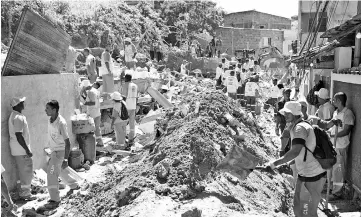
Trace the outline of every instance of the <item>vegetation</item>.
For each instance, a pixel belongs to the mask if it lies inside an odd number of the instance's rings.
[[[1,1],[1,39],[4,44],[8,45],[15,34],[17,26],[23,7],[27,6],[34,11],[45,17],[65,30],[72,38],[72,45],[77,48],[86,47],[103,47],[109,42],[121,43],[123,38],[127,36],[134,38],[142,45],[147,44],[153,39],[163,39],[168,43],[174,44],[177,39],[187,39],[194,34],[201,32],[206,32],[213,34],[216,27],[222,23],[224,13],[216,7],[216,3],[208,1],[167,1],[162,4],[160,9],[156,10],[147,2],[140,1],[135,7],[129,6],[123,1],[94,2],[74,1],[63,1],[24,0],[26,1]]]

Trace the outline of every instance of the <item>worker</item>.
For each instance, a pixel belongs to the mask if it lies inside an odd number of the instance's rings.
[[[25,115],[21,113],[25,108],[25,103],[26,97],[13,97],[10,104],[12,109],[8,122],[10,139],[10,148],[11,154],[14,158],[18,173],[18,176],[20,180],[21,188],[19,195],[21,199],[26,200],[32,200],[37,199],[31,193],[31,184],[33,177],[33,155],[31,151],[30,138],[28,123]]]
[[[254,67],[253,65],[254,70],[256,73],[260,73],[261,71],[261,67],[259,65],[258,61],[254,61]]]
[[[134,59],[137,53],[137,51],[135,45],[134,45],[129,37],[128,37],[124,39],[125,47],[125,63],[127,68],[130,69],[134,69],[135,66]]]
[[[127,120],[122,120],[121,117],[122,106],[126,106],[126,102],[124,100],[125,97],[121,96],[121,94],[117,91],[113,93],[112,92],[111,97],[114,102],[113,110],[112,115],[112,119],[111,128],[114,129],[116,138],[116,143],[121,149],[125,149],[126,147],[125,143],[126,131],[126,126],[128,125],[129,119]]]
[[[150,56],[151,60],[154,60],[155,56],[155,48],[157,45],[156,41],[154,40],[156,39],[153,39],[150,44],[149,53],[150,51]]]
[[[255,63],[254,58],[252,55],[249,60],[248,66],[250,67],[248,68],[254,68]]]
[[[70,46],[69,47],[67,53],[65,64],[65,72],[68,73],[74,73],[76,72],[75,61],[78,55],[77,51],[74,47]]]
[[[237,78],[235,76],[235,72],[233,69],[230,73],[230,76],[227,77],[225,81],[225,85],[227,88],[227,92],[229,97],[235,100],[237,99],[237,91],[239,84]]]
[[[162,59],[161,44],[160,42],[157,42],[157,45],[155,47],[156,56],[157,62],[160,62]]]
[[[246,106],[248,111],[250,111],[255,112],[256,100],[257,93],[259,93],[259,88],[258,84],[259,80],[259,76],[256,74],[255,74],[250,77],[248,82],[246,83],[245,90],[245,96],[247,101],[247,105]]]
[[[272,81],[274,86],[271,89],[270,93],[270,97],[267,101],[266,103],[271,105],[275,107],[275,106],[278,101],[282,97],[282,93],[281,88],[280,90],[277,84],[278,80],[275,78],[273,78]]]
[[[107,43],[106,47],[101,56],[101,66],[99,69],[99,71],[102,77],[103,83],[103,92],[106,93],[110,93],[114,92],[114,65],[113,60],[110,53],[111,49],[111,44]]]
[[[179,72],[183,75],[185,75],[187,72],[187,68],[186,68],[189,63],[185,60],[184,59],[181,65],[181,72]]]
[[[353,113],[350,109],[346,107],[347,97],[346,93],[339,92],[334,95],[332,104],[338,109],[334,112],[332,120],[341,120],[342,124],[337,126],[332,126],[329,131],[330,132],[331,142],[334,143],[335,136],[337,136],[336,144],[332,144],[336,147],[337,157],[337,162],[334,166],[331,174],[333,186],[332,191],[332,197],[330,197],[330,200],[342,199],[342,190],[345,186],[347,167],[348,154],[348,150],[350,143],[350,137],[352,129],[355,125],[355,117]],[[336,127],[338,127],[338,133],[339,134],[335,135],[336,131]]]
[[[5,172],[5,169],[1,163],[1,194],[5,199],[8,205],[4,211],[3,215],[4,214],[6,216],[16,216],[14,212],[15,211],[16,211],[18,207],[17,206],[13,201],[9,193],[9,191],[6,183],[3,177],[3,172]]]
[[[276,109],[275,119],[276,125],[275,132],[278,136],[282,133],[286,126],[286,121],[283,115],[282,115],[278,112],[284,107],[285,103],[290,101],[290,97],[291,89],[284,89],[282,95],[283,93],[283,97],[277,102]]]
[[[222,63],[219,63],[217,68],[216,69],[216,74],[215,78],[216,82],[216,86],[220,86],[222,84],[222,80],[224,72],[222,68]]]
[[[228,70],[229,66],[229,60],[228,62],[224,56],[221,61],[222,61],[222,68],[224,71]]]
[[[88,78],[92,84],[93,83],[96,82],[97,77],[98,77],[97,73],[96,64],[96,60],[94,56],[90,53],[90,49],[89,48],[85,48],[84,51],[84,55],[86,58],[85,66],[86,64]]]
[[[247,58],[243,64],[242,68],[246,70],[247,73],[249,70],[249,59]]]
[[[100,95],[99,90],[100,84],[99,82],[95,82],[92,86],[89,86],[85,87],[86,95],[87,95],[86,100],[87,101],[83,104],[87,106],[87,114],[94,119],[95,127],[95,135],[98,147],[103,147],[104,145],[103,144],[101,130],[100,128],[101,122],[100,100]],[[85,85],[90,85],[86,83],[85,83]]]
[[[269,163],[266,170],[272,170],[281,165],[295,160],[298,176],[294,196],[294,212],[295,216],[303,216],[303,206],[301,206],[301,187],[304,185],[310,193],[312,199],[309,203],[308,210],[308,216],[317,216],[318,205],[321,199],[321,192],[326,179],[326,172],[312,154],[308,154],[306,159],[304,159],[306,149],[305,147],[312,151],[316,148],[316,138],[313,129],[311,125],[302,121],[302,116],[301,105],[299,102],[291,101],[285,103],[284,108],[280,110],[280,114],[284,116],[287,122],[292,124],[290,134],[292,144],[290,150],[283,156],[275,161]]]
[[[67,124],[65,119],[59,114],[59,109],[60,107],[58,101],[54,100],[50,100],[46,105],[46,110],[45,108],[46,115],[50,117],[48,124],[48,142],[44,150],[46,154],[49,159],[45,165],[44,165],[43,169],[47,174],[47,182],[50,200],[39,209],[44,210],[50,210],[54,209],[59,206],[60,202],[59,181],[58,182],[59,176],[65,184],[70,185],[70,188],[74,190],[79,189],[79,186],[76,180],[70,176],[68,171],[64,169],[68,168],[68,160],[71,146],[68,134]]]
[[[332,119],[333,114],[335,110],[335,107],[331,104],[328,90],[324,88],[321,88],[318,92],[314,92],[317,97],[318,101],[318,105],[319,107],[317,111],[316,110],[316,115],[322,120],[323,120],[327,121]]]
[[[129,145],[132,145],[134,141],[135,131],[135,114],[137,101],[138,95],[138,89],[137,85],[132,82],[132,75],[126,73],[125,78],[125,83],[122,87],[121,95],[126,96],[126,105],[128,110],[130,131],[128,137]]]

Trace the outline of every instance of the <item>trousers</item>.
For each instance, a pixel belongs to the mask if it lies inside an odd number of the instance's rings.
[[[298,179],[297,179],[294,197],[294,213],[296,217],[300,217],[304,216],[303,212],[304,207],[301,206],[301,188],[303,183],[310,194],[312,199],[308,207],[308,216],[313,217],[317,217],[317,211],[319,203],[321,199],[321,192],[325,183],[326,179],[322,178],[317,181],[313,182],[303,182]]]
[[[76,180],[69,176],[69,173],[61,168],[64,158],[65,151],[54,151],[50,154],[50,158],[48,162],[43,166],[43,170],[47,173],[47,181],[48,189],[50,197],[50,200],[56,201],[60,201],[59,183],[58,178],[60,177],[63,182],[71,188],[74,188],[78,186],[77,180]]]
[[[96,117],[94,118],[95,128],[95,134],[96,142],[101,145],[103,145],[102,136],[100,127],[101,123],[101,116]]]
[[[31,158],[26,155],[22,155],[18,156],[14,156],[16,164],[19,174],[20,182],[21,186],[21,190],[19,196],[21,197],[25,197],[30,195],[31,193],[31,184],[33,177],[33,162],[32,158]]]
[[[114,127],[116,139],[117,145],[123,145],[125,144],[126,128],[126,127],[128,123],[128,121],[122,121],[118,123],[116,123],[115,122]]]
[[[128,137],[129,140],[133,140],[135,136],[135,109],[131,109],[133,110],[128,110],[129,119],[129,123],[130,131]]]
[[[346,179],[347,163],[347,159],[348,147],[345,148],[336,148],[337,157],[337,161],[335,165],[333,166],[332,170],[328,170],[332,172],[327,174],[329,175],[327,176],[331,176],[331,180],[333,183],[332,193],[335,194],[336,192],[336,194],[340,192]]]

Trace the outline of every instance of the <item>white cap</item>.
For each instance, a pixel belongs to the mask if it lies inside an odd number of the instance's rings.
[[[121,94],[117,91],[115,92],[114,92],[110,95],[113,100],[122,100],[122,98]]]
[[[168,86],[166,85],[162,85],[161,89],[168,90],[169,90]]]
[[[81,84],[82,87],[87,87],[91,86],[90,80],[83,80]]]
[[[126,42],[131,42],[131,39],[128,37],[123,40]]]
[[[11,104],[10,102],[11,107],[15,107],[17,105],[21,102],[24,102],[26,99],[26,97],[14,97],[13,99],[12,97]]]
[[[329,99],[330,99],[329,95],[329,91],[327,89],[323,88],[321,88],[318,92],[314,92],[316,93],[314,94],[322,99],[326,99],[324,100]]]
[[[297,115],[302,115],[301,106],[301,104],[299,102],[295,101],[290,101],[285,103],[284,108],[279,111],[280,114],[285,115],[285,112],[290,113],[291,113],[296,116]]]

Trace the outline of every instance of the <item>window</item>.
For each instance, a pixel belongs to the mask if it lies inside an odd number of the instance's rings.
[[[262,25],[258,28],[263,29],[266,27],[263,25]]]
[[[271,38],[268,38],[268,45],[271,45]]]

